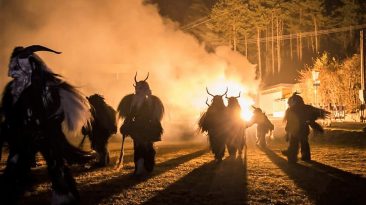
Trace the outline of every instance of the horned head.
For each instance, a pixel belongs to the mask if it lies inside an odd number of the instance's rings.
[[[208,98],[206,98],[206,104],[209,108],[210,104],[208,102]]]
[[[149,76],[149,74],[148,72],[147,76],[144,80],[138,81],[137,80],[137,71],[134,78],[135,84],[133,85],[135,88],[135,90],[136,94],[151,95],[151,91],[148,83],[146,82]]]
[[[210,93],[207,87],[206,86],[206,90],[209,95],[213,97],[217,96],[221,97],[221,98],[227,94],[228,90],[228,87],[226,90],[224,94],[222,95],[214,95]]]
[[[210,93],[207,87],[206,86],[206,91],[209,95],[213,97],[212,102],[211,106],[212,105],[220,105],[220,106],[224,105],[223,100],[223,95],[224,97],[227,93],[228,91],[228,87],[226,90],[224,94],[220,95],[214,95]],[[206,104],[208,104],[207,102]]]
[[[14,48],[12,53],[11,58],[17,57],[22,58],[26,58],[33,54],[34,52],[41,51],[45,51],[52,52],[57,54],[61,54],[61,52],[56,51],[46,47],[39,45],[31,45],[33,46],[24,47],[26,48],[19,46]]]
[[[236,98],[240,98],[241,94],[241,91],[240,91],[238,96],[227,97],[229,96],[225,95],[225,97],[228,99],[233,98],[238,99]]]
[[[294,92],[292,96],[288,99],[288,103],[289,107],[291,107],[298,104],[304,104],[304,100],[303,99],[299,94],[298,92]]]
[[[261,108],[253,106],[252,104],[251,106],[254,110],[253,109],[253,113],[262,113],[263,111],[262,112]]]
[[[226,99],[228,99],[228,104],[229,108],[231,106],[240,106],[239,103],[238,98],[240,98],[241,93],[240,91],[238,96],[227,97],[227,96],[226,94]]]
[[[32,66],[30,61],[29,60],[31,56],[33,56],[39,60],[41,62],[42,62],[38,56],[33,54],[38,51],[43,51],[52,52],[58,54],[62,53],[61,52],[55,51],[49,48],[39,45],[34,45],[26,47],[21,47],[19,46],[14,48],[10,59],[9,69],[8,76],[11,77],[16,78],[23,74],[30,75],[32,72]]]

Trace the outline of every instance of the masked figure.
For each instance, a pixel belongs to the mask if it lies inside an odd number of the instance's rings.
[[[123,123],[120,129],[120,131],[123,137],[129,136],[133,139],[134,149],[134,158],[135,168],[134,175],[139,176],[152,172],[155,165],[155,151],[153,145],[154,142],[161,141],[161,137],[163,130],[161,122],[164,112],[164,107],[161,101],[157,96],[153,95],[147,82],[148,76],[142,81],[137,81],[137,72],[134,79],[135,81],[135,94],[129,94],[122,99],[118,107],[119,116],[124,119]]]
[[[301,96],[295,93],[288,99],[288,105],[289,107],[286,111],[284,119],[286,123],[285,132],[286,130],[286,137],[289,142],[288,149],[282,152],[288,159],[288,163],[294,163],[297,161],[297,157],[299,149],[299,144],[301,147],[301,159],[304,161],[310,161],[311,159],[310,148],[308,140],[308,136],[310,131],[309,126],[314,130],[319,132],[323,132],[323,128],[315,121],[318,119],[324,119],[330,112],[305,104]]]
[[[209,107],[205,113],[203,113],[199,121],[199,129],[203,132],[207,132],[210,145],[213,154],[214,154],[216,162],[221,162],[223,157],[225,153],[225,147],[227,136],[227,113],[226,108],[223,101],[223,96],[225,96],[228,90],[222,95],[214,95],[210,94],[207,88],[206,89],[207,93],[213,97],[211,105],[206,102]]]
[[[248,128],[254,124],[257,124],[256,137],[256,144],[264,148],[267,146],[266,139],[266,135],[274,130],[274,126],[263,111],[259,108],[252,106],[254,108],[253,115],[251,120],[247,125]]]
[[[240,115],[241,115],[241,107],[238,101],[239,96],[240,98],[240,94],[236,97],[231,97],[227,98],[228,100],[227,112],[228,116],[228,133],[226,143],[228,151],[230,156],[236,157],[236,152],[241,157],[242,153],[245,143],[246,145],[245,138],[245,124]]]
[[[82,142],[79,147],[81,147],[84,140],[87,135],[91,143],[92,150],[95,150],[98,155],[98,160],[96,166],[104,166],[108,165],[110,160],[107,145],[108,145],[108,141],[111,136],[117,132],[116,117],[116,111],[104,101],[104,99],[101,95],[95,94],[87,98],[92,107],[91,106],[91,111],[93,119],[91,122],[90,126],[83,127],[82,131],[84,138]]]
[[[79,130],[90,119],[91,115],[89,111],[90,107],[88,101],[73,86],[62,80],[60,76],[52,72],[40,58],[34,53],[38,51],[46,51],[59,54],[60,53],[42,46],[36,45],[25,47],[16,47],[11,56],[8,75],[13,78],[6,86],[2,98],[0,110],[2,110],[2,137],[9,147],[9,155],[6,167],[3,174],[1,184],[1,196],[0,201],[6,203],[15,203],[15,201],[23,191],[24,184],[30,171],[30,167],[36,152],[40,152],[46,161],[50,178],[52,183],[53,193],[52,204],[71,204],[76,203],[79,199],[75,181],[65,163],[65,159],[68,163],[79,162],[85,162],[93,158],[91,155],[70,145],[65,136],[62,130],[73,132]]]

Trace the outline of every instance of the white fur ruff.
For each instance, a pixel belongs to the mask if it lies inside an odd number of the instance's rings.
[[[92,117],[91,113],[90,112],[90,105],[86,98],[86,97],[79,93],[76,93],[68,91],[64,89],[60,89],[59,94],[60,94],[61,102],[59,112],[63,112],[65,118],[63,124],[64,131],[72,133],[80,132],[82,127],[91,121]]]

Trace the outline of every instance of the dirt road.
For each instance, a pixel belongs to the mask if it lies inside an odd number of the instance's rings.
[[[273,142],[269,145],[269,149],[259,149],[249,140],[246,154],[235,159],[225,158],[221,164],[214,164],[212,155],[208,149],[207,143],[179,143],[157,144],[157,163],[156,168],[151,176],[139,179],[132,177],[133,167],[131,146],[127,147],[124,169],[117,171],[112,167],[94,169],[77,166],[72,166],[72,170],[77,182],[83,204],[187,204],[191,205],[196,204],[366,204],[366,153],[364,148],[321,144],[312,143],[313,162],[300,162],[295,165],[289,165],[279,151],[287,146],[282,142]],[[21,200],[21,204],[49,204],[51,196],[50,185],[44,165],[33,170],[36,180],[34,190],[26,194]],[[110,145],[113,160],[117,159],[119,143],[111,143]]]

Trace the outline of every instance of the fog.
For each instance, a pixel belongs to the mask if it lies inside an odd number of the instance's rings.
[[[162,139],[190,138],[195,132],[197,122],[201,112],[207,108],[205,103],[208,96],[205,90],[207,86],[213,94],[225,92],[226,86],[217,88],[219,81],[224,85],[227,81],[236,82],[247,87],[244,91],[237,88],[229,88],[229,95],[237,95],[240,90],[245,93],[256,93],[258,82],[254,80],[255,76],[255,65],[251,64],[245,57],[227,47],[218,47],[215,52],[208,53],[200,43],[192,36],[180,30],[179,24],[160,16],[156,5],[146,4],[141,0],[121,0],[99,1],[77,0],[73,1],[19,0],[0,0],[0,81],[1,90],[10,79],[6,76],[10,54],[15,46],[26,46],[34,44],[40,44],[63,53],[59,55],[45,52],[37,52],[55,73],[63,75],[66,80],[78,87],[86,95],[97,93],[103,95],[108,103],[115,108],[123,96],[133,92],[134,74],[138,72],[138,79],[144,79],[149,71],[150,75],[148,81],[153,93],[161,99],[165,106],[166,112],[163,122],[165,133]]]

